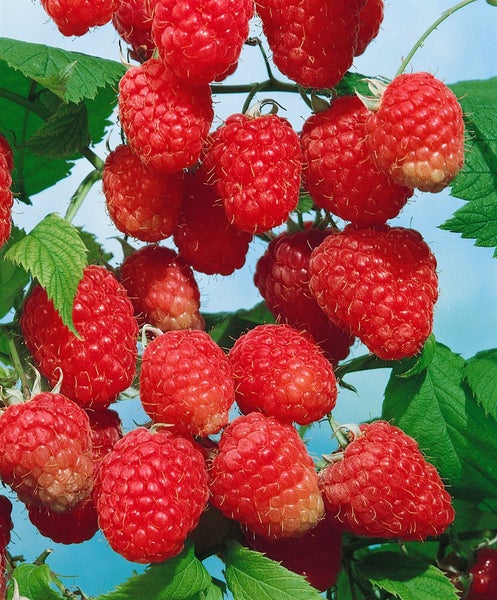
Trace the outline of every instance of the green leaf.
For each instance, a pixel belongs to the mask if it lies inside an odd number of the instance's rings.
[[[4,61],[12,68],[18,70],[26,77],[35,81],[51,91],[66,103],[78,103],[85,98],[94,99],[99,89],[110,85],[115,87],[125,71],[123,64],[109,60],[38,44],[25,42],[7,38],[0,38],[0,61]]]
[[[226,566],[226,579],[228,587],[231,591],[235,600],[318,600],[322,598],[319,592],[308,583],[305,578],[289,571],[278,563],[257,552],[248,549],[234,541],[229,541],[227,545]]]
[[[497,452],[497,421],[490,417],[486,417],[484,411],[478,405],[464,382],[465,360],[451,351],[447,347],[437,343],[436,350],[431,362],[426,370],[409,378],[402,378],[393,373],[386,388],[382,416],[415,438],[430,462],[436,466],[441,476],[449,485],[449,492],[455,497],[476,502],[487,497],[497,497],[497,471],[493,457]]]
[[[394,552],[378,552],[368,556],[360,562],[357,568],[371,583],[402,600],[457,600],[459,597],[454,587],[447,577],[437,568],[424,561]]]
[[[205,589],[201,591],[194,597],[187,599],[190,600],[223,600],[224,594],[222,587],[221,586],[212,581],[210,585]]]
[[[51,213],[39,222],[31,232],[16,243],[7,251],[6,258],[21,266],[35,277],[46,291],[48,296],[53,302],[63,321],[70,330],[77,335],[72,318],[72,310],[78,284],[83,275],[83,271],[87,263],[86,258],[87,249],[83,243],[76,228],[57,214]]]
[[[24,269],[13,265],[10,261],[5,260],[5,254],[12,246],[25,237],[25,232],[13,226],[10,238],[6,244],[0,250],[0,317],[4,317],[13,307],[16,307],[16,301],[20,296],[22,291],[29,281],[29,276]]]
[[[88,251],[88,255],[87,259],[89,264],[96,264],[103,265],[108,262],[113,258],[113,254],[106,250],[97,240],[96,236],[92,233],[86,231],[79,227],[78,228],[79,234]]]
[[[468,360],[465,366],[465,377],[477,401],[482,407],[487,415],[491,415],[495,419],[497,419],[497,349],[492,349],[479,352],[473,357]]]
[[[133,577],[121,584],[112,592],[98,596],[93,600],[185,600],[196,597],[201,592],[208,589],[211,584],[211,578],[202,564],[195,556],[192,544],[188,544],[181,554],[163,563],[149,566],[145,573]]]
[[[42,126],[38,128],[27,144],[27,148],[36,154],[46,155],[55,158],[69,158],[75,155],[83,148],[89,145],[91,140],[88,131],[88,114],[84,103],[78,104],[61,104],[58,108]]]
[[[464,238],[475,239],[475,246],[492,247],[497,246],[497,218],[495,208],[497,204],[497,78],[483,81],[471,81],[461,82],[450,86],[459,99],[464,112],[467,132],[465,165],[452,184],[451,195],[468,202],[455,212],[454,216],[441,225],[442,229],[458,233]],[[497,249],[493,255],[497,256]]]
[[[58,587],[62,587],[61,583],[46,564],[37,565],[26,563],[22,563],[13,571],[12,576],[17,582],[19,589],[19,594],[33,600],[62,600],[62,596],[53,587],[54,583]],[[9,585],[7,599],[12,599],[13,587],[12,583]]]
[[[243,309],[237,311],[233,313],[217,313],[203,314],[206,324],[206,329],[217,344],[226,349],[230,348],[241,334],[262,323],[275,323],[274,318],[264,302],[260,302],[249,310]]]

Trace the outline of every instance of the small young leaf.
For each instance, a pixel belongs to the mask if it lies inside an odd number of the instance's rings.
[[[226,580],[235,600],[319,600],[321,597],[318,591],[309,584],[303,576],[290,572],[278,563],[257,552],[248,549],[234,541],[227,543],[226,570]]]
[[[473,357],[468,360],[465,366],[465,377],[478,402],[482,407],[487,415],[491,415],[495,419],[497,419],[497,349],[492,349],[479,352]]]
[[[380,552],[371,554],[362,560],[357,567],[360,573],[376,586],[393,595],[400,600],[457,600],[459,597],[454,587],[447,577],[438,569],[428,563],[410,556],[403,555],[396,552]]]
[[[62,320],[71,331],[77,335],[72,318],[72,310],[78,284],[83,275],[83,271],[87,263],[86,258],[87,249],[83,243],[76,228],[57,214],[53,213],[48,215],[36,225],[34,229],[10,248],[6,254],[6,258],[19,265],[32,274],[46,291],[48,296],[53,302],[60,315]]]
[[[26,563],[22,563],[13,571],[12,576],[16,580],[19,590],[19,594],[26,597],[30,600],[62,600],[63,597],[53,587],[54,583],[58,587],[62,587],[62,583],[58,581],[54,574],[46,564],[37,565]],[[13,594],[14,586],[11,581],[8,590],[7,598],[10,600]]]
[[[93,600],[187,600],[191,598],[202,598],[197,594],[208,589],[211,584],[211,578],[201,562],[195,557],[193,546],[188,543],[181,554],[163,563],[149,566],[143,574],[132,577],[117,587],[114,591],[99,596]]]

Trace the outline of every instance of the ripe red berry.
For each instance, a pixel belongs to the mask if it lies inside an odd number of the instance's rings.
[[[81,36],[88,32],[90,28],[103,25],[109,22],[116,7],[116,0],[41,0],[41,5],[57,26],[60,32],[66,36]]]
[[[152,58],[138,66],[130,68],[120,80],[118,102],[120,123],[128,142],[132,149],[146,165],[159,171],[168,173],[177,172],[196,163],[208,134],[213,117],[213,111],[209,84],[191,85],[178,79],[159,59]]]
[[[249,23],[254,11],[253,0],[220,0],[200,3],[196,0],[156,0],[152,26],[153,38],[161,58],[167,66],[173,70],[176,76],[191,83],[209,83],[215,80],[237,62],[242,48],[249,32]]]
[[[143,62],[151,57],[155,48],[152,38],[152,18],[154,6],[157,0],[117,0],[116,7],[112,16],[112,23],[121,38],[131,46],[131,56],[140,62]]]
[[[384,0],[367,0],[360,12],[359,21],[359,26],[357,36],[357,41],[354,56],[358,56],[364,53],[364,52],[373,39],[377,38],[384,15]]]
[[[167,331],[152,340],[145,348],[142,359],[140,378],[140,398],[144,409],[155,423],[167,424],[174,431],[181,435],[205,436],[219,432],[228,422],[229,410],[234,401],[234,386],[230,364],[226,355],[207,333],[198,330]]]
[[[302,157],[298,136],[287,120],[275,114],[252,116],[241,114],[234,114],[229,117],[221,127],[216,130],[210,139],[205,158],[205,166],[216,185],[229,221],[241,230],[251,233],[262,233],[284,223],[293,209],[297,206],[301,179]]]
[[[397,216],[413,192],[411,188],[396,184],[388,175],[378,169],[366,141],[365,123],[370,113],[357,96],[343,96],[333,101],[329,109],[314,114],[306,120],[302,129],[301,138],[304,160],[303,177],[309,193],[318,206],[346,220],[362,226],[384,223],[388,220]]]
[[[484,547],[476,550],[474,562],[469,569],[469,574],[471,577],[468,594],[465,597],[466,600],[494,600],[497,596],[497,549],[490,547]]]
[[[405,540],[423,540],[430,536],[437,536],[444,532],[454,519],[454,511],[448,494],[435,467],[426,461],[415,440],[400,429],[384,421],[376,421],[359,426],[361,433],[350,442],[320,474],[320,483],[328,513],[342,523],[344,529],[361,536],[389,538],[399,538]]]
[[[384,90],[377,110],[371,114],[366,123],[367,142],[379,167],[393,177],[399,184],[429,192],[438,192],[448,185],[458,173],[464,163],[464,125],[462,109],[454,93],[442,82],[429,73],[417,72],[399,75]]]
[[[165,174],[148,168],[132,151],[128,145],[119,145],[108,156],[105,162],[102,177],[103,190],[109,215],[116,227],[124,234],[146,242],[156,242],[171,236],[178,223],[184,191],[183,172]]]
[[[64,325],[52,302],[43,288],[36,286],[24,304],[20,322],[26,345],[32,354],[42,374],[54,386],[63,374],[61,392],[84,407],[105,408],[123,391],[131,385],[135,374],[138,327],[133,311],[133,306],[124,288],[111,273],[101,266],[91,265],[85,268],[83,277],[78,286],[73,308],[73,322],[79,334],[79,338]]]
[[[70,509],[90,495],[92,484],[93,467],[89,419],[84,410],[63,395],[45,392],[35,395],[30,401],[9,406],[0,417],[0,446],[3,450],[0,456],[0,477],[27,503],[41,504],[55,511],[62,512]]]
[[[152,432],[141,427],[126,434],[104,459],[97,474],[94,496],[100,527],[111,547],[129,561],[144,563],[165,561],[180,552],[189,533],[195,528],[208,500],[207,474],[202,453],[189,441],[165,431]]]
[[[342,552],[342,542],[343,532],[334,519],[325,516],[315,527],[300,537],[294,538],[281,538],[277,540],[270,540],[247,531],[245,536],[248,546],[254,550],[264,553],[267,557],[280,563],[286,568],[305,577],[310,584],[321,591],[325,591],[335,584],[341,568]]]
[[[150,324],[164,331],[182,329],[205,329],[205,324],[200,312],[200,292],[191,268],[180,258],[174,250],[160,246],[151,245],[144,247],[128,256],[121,266],[121,280],[131,299],[135,309],[135,313],[140,324]]]
[[[386,360],[395,360],[415,355],[420,351],[432,331],[434,306],[438,296],[438,280],[436,272],[436,260],[429,247],[416,230],[384,225],[368,228],[346,227],[342,232],[327,237],[312,253],[309,266],[310,288],[318,303],[332,321],[349,326],[351,331],[377,356]]]
[[[11,516],[12,508],[12,504],[6,496],[1,495],[0,498],[0,598],[3,600],[6,596],[6,566],[7,561],[6,550],[11,538],[11,531],[13,527],[13,524]]]
[[[238,338],[228,354],[236,384],[236,401],[243,413],[259,410],[283,422],[290,423],[294,422],[304,425],[319,420],[335,407],[337,396],[337,382],[331,365],[311,336],[284,324],[267,324],[256,326]]]
[[[173,235],[175,244],[182,259],[198,272],[209,274],[229,275],[244,265],[252,235],[248,232],[242,231],[230,223],[227,216],[214,184],[208,182],[204,169],[200,168],[193,174],[187,175],[185,181],[185,194],[182,205],[180,221]]]
[[[6,243],[10,236],[12,223],[11,216],[13,203],[12,180],[13,158],[11,147],[5,137],[0,134],[0,247]]]
[[[357,41],[357,33],[359,25],[359,13],[366,0],[256,0],[256,10],[262,20],[264,32],[272,52],[273,61],[282,73],[304,87],[319,88],[332,88],[340,81],[352,64]]]
[[[104,457],[108,454],[115,444],[122,436],[121,419],[116,411],[109,409],[86,409],[90,424],[90,429],[92,444],[92,459],[96,470]]]
[[[321,309],[310,291],[308,270],[311,253],[332,231],[313,228],[309,228],[293,233],[284,232],[271,240],[265,252],[257,262],[254,277],[254,281],[269,309],[278,322],[285,323],[299,330],[310,332],[328,359],[335,364],[346,358],[355,339],[348,331],[348,325],[344,329],[331,322]]]
[[[211,488],[211,502],[229,518],[236,520],[253,532],[271,539],[302,535],[316,525],[324,515],[323,501],[320,493],[314,464],[296,430],[291,426],[257,412],[235,418],[223,432],[219,444],[219,451],[213,460],[210,468]]]

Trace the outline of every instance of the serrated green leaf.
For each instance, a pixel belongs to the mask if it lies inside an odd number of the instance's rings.
[[[120,585],[112,592],[98,596],[93,600],[187,600],[194,597],[203,590],[207,590],[211,583],[211,578],[202,563],[196,558],[192,545],[188,544],[181,554],[163,563],[149,566],[143,574],[132,577]]]
[[[289,571],[278,563],[257,552],[247,549],[237,542],[231,541],[227,544],[226,567],[226,582],[235,600],[317,600],[321,599],[319,592],[309,584],[305,578]]]
[[[421,352],[417,356],[394,363],[394,371],[397,376],[407,378],[423,372],[430,364],[434,356],[436,349],[436,340],[432,333],[425,343]]]
[[[120,63],[109,60],[38,44],[25,42],[7,38],[0,38],[0,60],[6,63],[12,68],[20,71],[25,76],[37,82],[54,93],[66,103],[70,102],[77,103],[86,98],[95,98],[99,89],[109,85],[116,86],[125,71],[124,66]]]
[[[89,264],[96,264],[103,265],[108,262],[113,258],[113,254],[105,249],[97,240],[94,234],[86,231],[79,227],[78,228],[79,234],[88,251],[88,255],[87,259]]]
[[[54,574],[46,564],[37,565],[26,563],[21,564],[13,571],[12,576],[17,582],[20,595],[28,598],[31,600],[62,600],[63,597],[53,588],[53,584],[60,584]],[[13,592],[13,586],[11,581],[8,589],[7,598],[11,600]]]
[[[459,597],[454,587],[447,577],[437,568],[428,563],[410,556],[403,555],[396,552],[378,552],[365,557],[356,567],[372,584],[393,595],[400,600],[457,600]]]
[[[386,387],[382,413],[382,417],[396,425],[415,438],[430,462],[436,466],[443,479],[448,483],[450,492],[455,497],[476,502],[487,497],[497,497],[497,466],[492,457],[497,453],[497,421],[485,415],[464,382],[465,360],[437,342],[435,354],[427,369],[421,373],[406,379],[392,375]]]
[[[468,383],[475,396],[476,400],[480,404],[487,415],[491,415],[495,419],[497,419],[497,349],[492,349],[479,352],[473,357],[468,360],[465,366],[465,376]]]
[[[80,237],[77,229],[59,215],[52,213],[39,222],[33,230],[10,248],[5,255],[7,259],[21,266],[32,274],[46,291],[48,296],[53,302],[60,315],[62,320],[71,331],[77,335],[72,318],[72,308],[78,284],[83,275],[83,271],[87,263],[86,256],[87,250]]]
[[[8,250],[25,236],[25,232],[13,226],[10,238],[6,244],[0,249],[0,317],[4,317],[13,307],[16,307],[16,298],[19,298],[22,291],[29,281],[29,274],[21,267],[15,266],[9,261],[5,259],[5,255]]]
[[[497,246],[497,220],[495,208],[497,204],[497,77],[483,81],[465,81],[450,86],[458,98],[464,111],[467,134],[465,158],[465,165],[452,184],[451,195],[467,201],[452,217],[442,224],[440,228],[461,234],[463,238],[475,239],[475,246],[492,247]],[[497,249],[493,255],[497,256]]]
[[[74,156],[83,148],[89,145],[91,141],[88,129],[88,113],[84,103],[76,104],[71,103],[67,104],[61,104],[58,108],[41,127],[37,129],[33,136],[27,141],[27,148],[36,154],[49,156],[53,158],[69,158]]]
[[[212,581],[210,585],[205,589],[201,591],[194,597],[187,599],[190,600],[223,600],[224,596],[223,589],[213,581]]]

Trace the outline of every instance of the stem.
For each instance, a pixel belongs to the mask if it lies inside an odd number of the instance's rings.
[[[68,222],[72,222],[77,213],[92,187],[102,176],[101,170],[93,170],[85,177],[78,187],[76,191],[72,196],[65,214],[65,218]]]
[[[10,356],[15,370],[21,382],[21,389],[24,400],[29,400],[30,396],[30,390],[28,380],[25,372],[21,362],[17,346],[12,336],[11,332],[7,332],[6,338]]]
[[[447,9],[425,32],[418,40],[402,62],[395,76],[402,74],[419,48],[422,47],[425,41],[434,30],[449,17],[460,9],[476,1],[477,0],[463,0],[451,8]]]
[[[338,379],[342,379],[345,374],[366,370],[387,368],[391,368],[399,361],[389,361],[380,359],[372,354],[366,354],[350,360],[338,366],[335,372]]]
[[[84,147],[81,151],[82,156],[84,157],[101,173],[105,162],[88,147]]]

